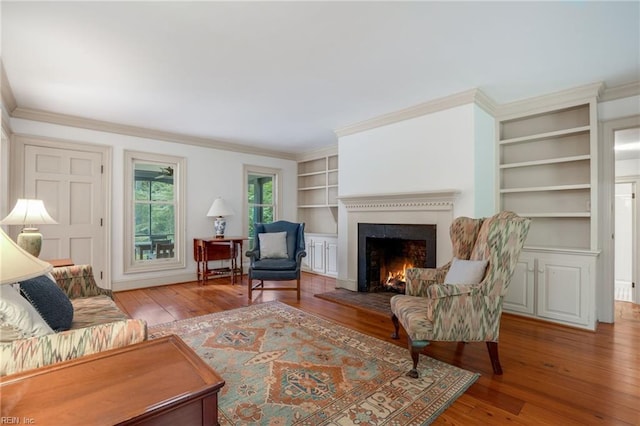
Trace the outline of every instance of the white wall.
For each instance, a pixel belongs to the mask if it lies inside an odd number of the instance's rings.
[[[213,220],[205,216],[214,199],[220,195],[235,209],[237,215],[227,218],[227,235],[243,235],[242,217],[243,207],[243,165],[247,164],[282,169],[282,205],[280,211],[280,219],[296,221],[297,169],[295,161],[207,148],[195,146],[64,126],[18,119],[11,119],[11,126],[14,133],[110,146],[112,150],[111,236],[112,242],[111,273],[114,290],[135,287],[137,281],[144,281],[145,285],[175,282],[179,279],[196,280],[196,265],[193,259],[192,238],[213,235]],[[124,274],[122,253],[123,239],[124,184],[123,179],[124,153],[126,149],[186,157],[186,251],[187,269],[147,273]]]
[[[474,177],[475,189],[474,208],[475,208],[473,217],[487,217],[496,213],[498,209],[497,205],[498,199],[496,195],[496,189],[498,186],[496,180],[496,167],[498,160],[497,156],[496,137],[496,122],[495,118],[478,106],[474,104],[474,152],[475,156],[474,161]]]
[[[640,95],[632,96],[599,103],[598,106],[598,119],[601,121],[605,121],[640,114]]]
[[[474,119],[475,109],[473,104],[465,105],[339,138],[339,196],[409,192],[421,192],[434,190],[453,189],[461,191],[461,196],[455,201],[454,214],[473,216],[475,211],[474,205],[475,189],[475,161],[474,140],[476,131]]]
[[[2,132],[0,140],[0,218],[4,218],[9,212],[12,206],[9,206],[9,140],[8,136],[2,128]]]
[[[461,216],[492,215],[495,211],[495,160],[495,120],[475,104],[468,104],[406,120],[339,138],[339,197],[399,193],[417,193],[450,189],[461,192],[454,202],[453,217]],[[348,215],[345,206],[339,203],[338,214],[338,253],[349,253]],[[340,255],[338,262],[338,284],[353,289],[346,256]],[[450,254],[438,253],[438,266],[449,260]]]
[[[632,176],[640,176],[640,159],[632,159],[626,160],[616,161],[615,166],[615,177]]]

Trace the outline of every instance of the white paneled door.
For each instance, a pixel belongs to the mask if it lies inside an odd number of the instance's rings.
[[[94,152],[89,148],[82,150],[56,148],[26,143],[24,147],[24,197],[42,199],[49,213],[59,223],[55,225],[39,225],[40,230],[43,235],[43,246],[40,259],[52,259],[71,258],[75,264],[92,264],[98,286],[110,288],[110,283],[106,282],[106,260],[107,250],[106,233],[104,225],[104,204],[105,190],[103,170],[104,154],[99,148]]]

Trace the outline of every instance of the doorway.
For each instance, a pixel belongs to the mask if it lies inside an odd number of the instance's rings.
[[[35,198],[43,200],[50,214],[58,223],[54,225],[43,225],[39,226],[43,235],[43,245],[40,257],[45,260],[58,259],[70,259],[75,264],[92,264],[95,282],[102,288],[111,288],[110,274],[109,201],[109,192],[110,148],[98,145],[47,139],[32,136],[14,135],[15,148],[13,155],[12,179],[15,190],[13,198]]]
[[[638,280],[637,272],[638,256],[638,233],[639,229],[637,212],[638,206],[638,200],[636,196],[637,187],[640,182],[640,126],[614,131],[615,170],[614,213],[615,228],[614,255],[614,299],[617,301],[639,303],[637,284]]]
[[[615,275],[615,301],[635,302],[636,300],[634,293],[634,274],[636,241],[635,235],[636,231],[634,224],[635,212],[634,193],[635,195],[635,182],[617,182],[615,186],[615,263],[614,267]]]

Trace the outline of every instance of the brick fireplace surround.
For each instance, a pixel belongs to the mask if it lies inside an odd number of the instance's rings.
[[[415,193],[380,194],[349,196],[338,197],[344,209],[339,221],[341,224],[338,235],[338,248],[340,253],[346,253],[346,256],[339,256],[337,287],[358,291],[358,223],[416,224],[435,224],[437,244],[436,265],[440,266],[450,260],[452,249],[449,234],[449,229],[454,217],[454,202],[459,193],[456,189]]]

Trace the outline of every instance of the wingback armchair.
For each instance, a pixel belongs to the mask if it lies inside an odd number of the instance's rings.
[[[407,375],[415,378],[419,376],[417,368],[420,352],[432,341],[486,342],[494,373],[502,374],[498,351],[498,342],[502,303],[530,225],[530,219],[521,217],[511,212],[501,212],[489,218],[477,219],[461,217],[454,220],[450,228],[454,259],[440,268],[413,268],[406,271],[406,294],[394,296],[391,300],[392,319],[395,330],[392,337],[397,339],[400,324],[408,335],[409,347],[414,367]]]
[[[290,290],[297,291],[297,299],[300,300],[300,285],[301,263],[302,258],[306,256],[304,234],[305,223],[294,223],[286,221],[279,221],[271,223],[259,223],[255,225],[256,236],[254,249],[246,252],[246,256],[250,258],[250,264],[248,274],[248,299],[252,300],[252,290]],[[287,281],[296,280],[296,287],[264,287],[264,280],[273,281]],[[254,285],[253,280],[260,280]]]

